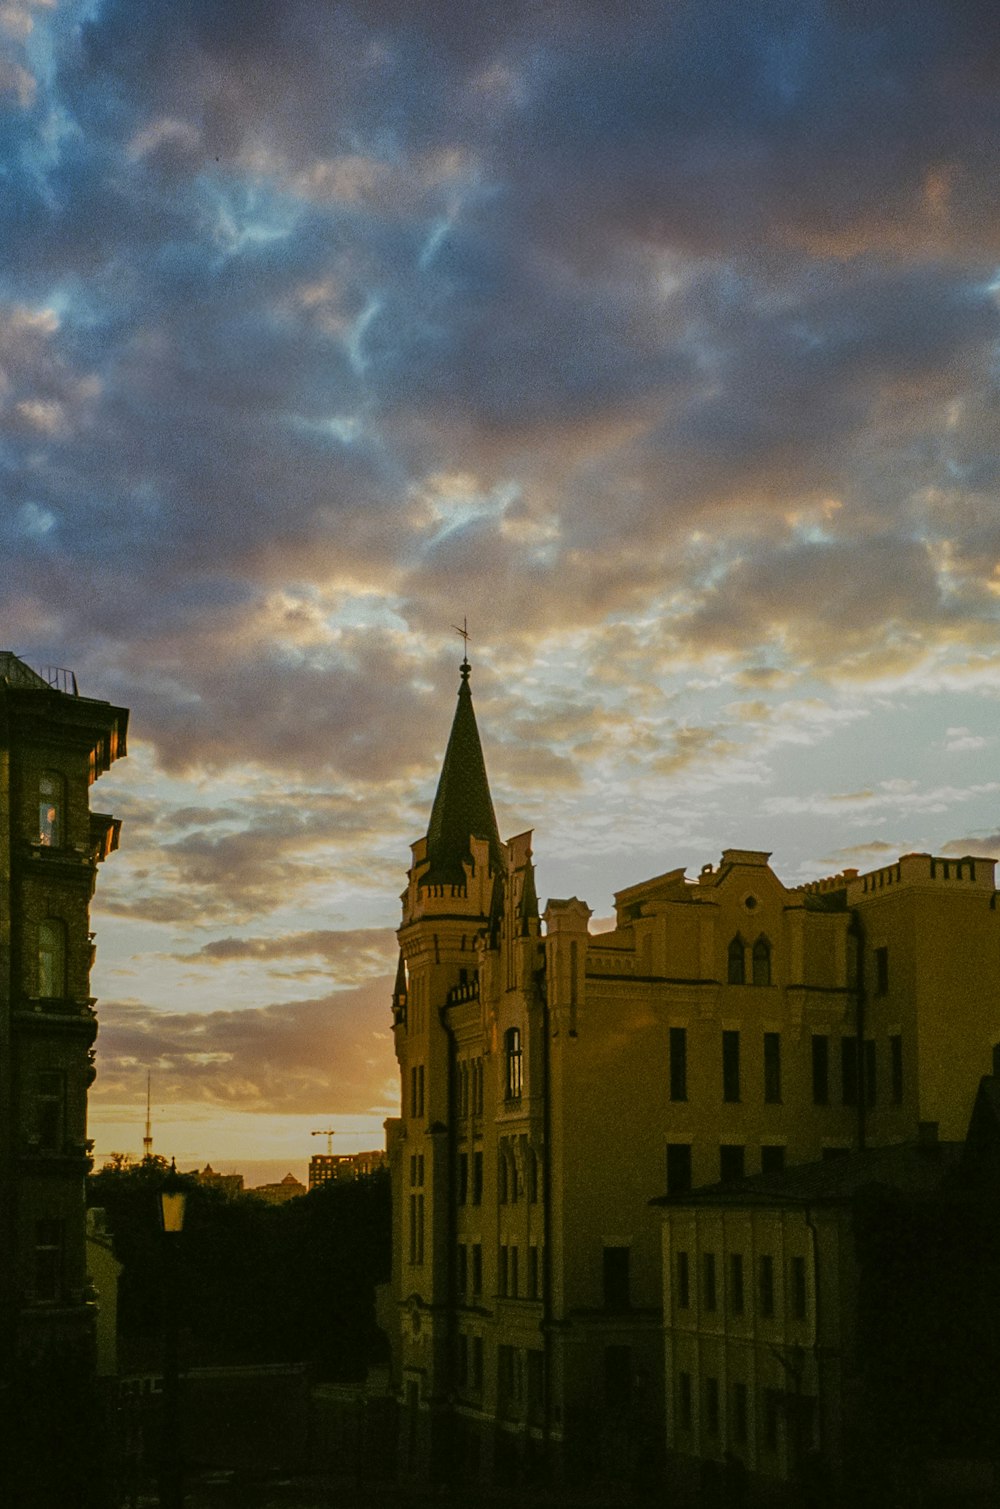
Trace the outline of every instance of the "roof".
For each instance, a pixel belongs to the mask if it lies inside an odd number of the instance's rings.
[[[427,836],[427,853],[430,869],[421,879],[422,883],[465,884],[464,862],[471,858],[470,838],[475,837],[489,844],[491,861],[497,870],[502,870],[502,851],[469,684],[470,664],[463,660],[457,705],[430,818]]]
[[[964,1144],[937,1142],[927,1145],[911,1143],[875,1148],[791,1167],[782,1172],[752,1175],[740,1180],[706,1186],[680,1194],[661,1196],[650,1203],[664,1206],[775,1206],[817,1203],[849,1203],[860,1189],[879,1184],[909,1194],[936,1192],[957,1169]]]

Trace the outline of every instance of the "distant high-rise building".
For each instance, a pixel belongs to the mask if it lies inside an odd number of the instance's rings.
[[[89,980],[95,947],[88,916],[98,865],[118,846],[119,820],[89,808],[89,787],[125,751],[128,710],[80,695],[71,672],[54,671],[40,676],[11,652],[0,652],[0,1254],[0,1408],[16,1449],[0,1454],[15,1483],[11,1504],[84,1503],[78,1487],[85,1479],[95,1363],[95,1307],[88,1296],[84,1183],[88,1167],[87,1091],[92,1080],[97,1018]]]
[[[371,1150],[354,1154],[339,1155],[330,1153],[313,1155],[309,1161],[308,1186],[310,1190],[332,1182],[350,1181],[372,1173],[387,1166],[387,1153],[383,1150]]]

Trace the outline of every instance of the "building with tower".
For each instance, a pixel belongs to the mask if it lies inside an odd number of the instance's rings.
[[[691,881],[679,867],[617,893],[614,929],[591,935],[589,906],[575,897],[537,905],[530,834],[499,838],[464,660],[455,715],[426,835],[414,844],[399,930],[400,960],[391,1007],[401,1079],[401,1117],[387,1127],[394,1205],[395,1382],[403,1406],[401,1452],[410,1471],[521,1478],[534,1472],[640,1480],[655,1474],[665,1438],[662,1248],[659,1196],[916,1138],[921,1123],[936,1123],[942,1139],[962,1137],[975,1091],[1000,1037],[1000,936],[992,860],[908,855],[865,876],[852,871],[806,887],[786,888],[761,851],[731,849]]]
[[[88,1289],[84,1181],[88,1169],[87,1092],[92,1079],[97,1019],[89,979],[95,950],[88,916],[98,865],[118,846],[119,820],[89,808],[89,788],[126,750],[128,710],[79,695],[74,676],[57,670],[40,676],[10,652],[0,653],[0,1253],[0,1399],[14,1450],[3,1453],[3,1470],[12,1474],[14,1486],[5,1503],[84,1503],[79,1485],[92,1478],[96,1311]],[[59,1452],[52,1451],[54,1420],[58,1422]]]

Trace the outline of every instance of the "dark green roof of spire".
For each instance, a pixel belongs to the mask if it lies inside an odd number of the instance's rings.
[[[469,685],[470,664],[463,660],[457,706],[431,814],[427,837],[427,855],[431,868],[423,878],[426,883],[463,884],[464,880],[463,861],[470,859],[470,836],[489,842],[491,862],[499,870],[502,866],[502,852]]]

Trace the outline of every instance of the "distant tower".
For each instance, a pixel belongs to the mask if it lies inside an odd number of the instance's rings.
[[[143,1140],[143,1161],[153,1158],[153,1141],[151,1127],[151,1074],[147,1070],[147,1105],[146,1110],[145,1133]]]

